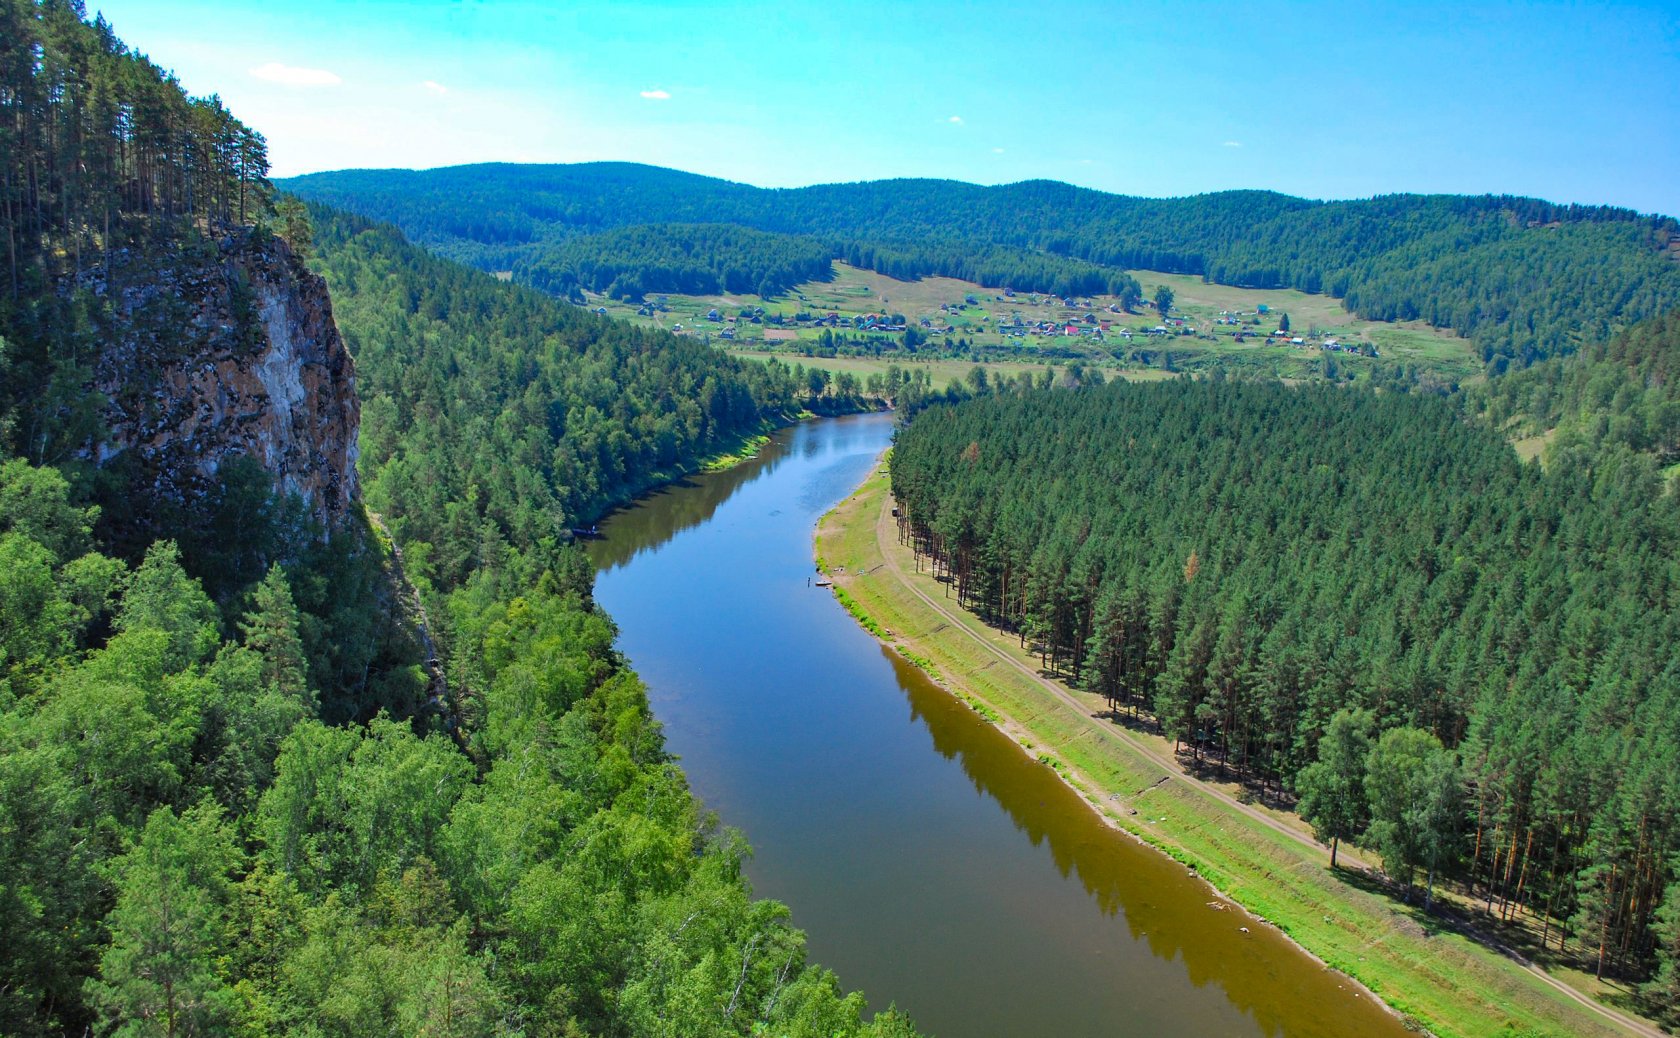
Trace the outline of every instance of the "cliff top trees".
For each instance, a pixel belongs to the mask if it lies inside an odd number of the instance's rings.
[[[109,274],[121,250],[165,251],[175,242],[254,221],[267,212],[270,192],[265,144],[260,136],[232,116],[217,97],[191,98],[174,78],[122,43],[103,20],[84,22],[83,4],[70,0],[0,0],[0,337],[7,343],[0,382],[0,448],[38,462],[64,460],[99,432],[97,397],[88,391],[90,359],[101,341],[98,323],[118,293],[98,294],[74,281],[93,270]]]

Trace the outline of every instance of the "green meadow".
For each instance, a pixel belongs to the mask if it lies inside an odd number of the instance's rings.
[[[831,280],[806,283],[779,298],[742,294],[650,295],[651,316],[638,304],[591,295],[587,305],[605,309],[609,315],[756,355],[771,353],[821,359],[828,370],[881,371],[890,363],[933,366],[936,385],[966,373],[976,360],[1003,372],[1047,363],[1099,365],[1135,377],[1163,377],[1218,365],[1292,378],[1350,377],[1379,364],[1413,366],[1445,382],[1477,378],[1482,365],[1466,339],[1420,322],[1393,323],[1364,320],[1346,311],[1336,298],[1290,290],[1257,290],[1205,283],[1196,276],[1131,271],[1150,300],[1161,285],[1174,292],[1173,325],[1165,335],[1154,331],[1164,320],[1149,304],[1133,312],[1118,312],[1118,298],[1104,296],[1068,301],[1030,293],[1013,293],[943,276],[907,282],[837,262]],[[855,323],[869,315],[900,316],[926,339],[913,350],[903,347],[901,335],[870,334],[851,327],[824,328],[793,320],[799,314],[836,315]],[[1284,313],[1290,316],[1289,338],[1305,338],[1302,344],[1266,340]],[[1377,357],[1320,349],[1331,338],[1347,346],[1374,348]],[[1065,334],[1068,324],[1085,331],[1109,324],[1101,337]],[[1020,322],[1029,329],[1023,334],[1005,334],[1002,327]],[[869,357],[854,365],[827,363],[861,355]]]

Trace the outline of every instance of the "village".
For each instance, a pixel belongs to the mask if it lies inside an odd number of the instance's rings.
[[[834,281],[809,283],[780,298],[651,294],[638,303],[595,297],[589,303],[597,314],[623,318],[737,350],[782,353],[809,357],[913,355],[1034,361],[1073,361],[1122,366],[1195,366],[1199,355],[1248,354],[1255,360],[1326,353],[1375,359],[1385,354],[1366,329],[1327,322],[1316,312],[1304,322],[1267,302],[1242,300],[1243,305],[1212,306],[1180,279],[1178,299],[1169,298],[1164,314],[1150,302],[1128,310],[1117,297],[1068,297],[980,286],[944,277],[906,283],[838,264]],[[1239,291],[1210,286],[1226,295]]]

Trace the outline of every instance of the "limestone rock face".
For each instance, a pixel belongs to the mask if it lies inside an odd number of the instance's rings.
[[[251,456],[273,475],[277,489],[300,497],[325,534],[341,526],[356,495],[359,414],[354,365],[335,323],[326,282],[306,269],[281,239],[248,231],[194,256],[184,256],[129,288],[115,275],[89,287],[107,299],[113,332],[95,364],[95,388],[104,398],[108,438],[90,451],[102,466],[125,454],[142,475],[142,490],[181,501],[212,489],[220,466],[240,455]]]

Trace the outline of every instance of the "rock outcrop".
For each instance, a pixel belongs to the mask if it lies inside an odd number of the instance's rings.
[[[89,451],[102,466],[125,454],[138,473],[138,491],[187,501],[212,489],[219,469],[235,456],[250,456],[272,473],[278,490],[299,497],[325,534],[341,526],[357,493],[355,470],[359,421],[354,365],[335,324],[325,281],[308,271],[283,241],[261,232],[244,232],[196,255],[179,254],[161,270],[152,263],[146,277],[125,286],[120,263],[83,284],[105,299],[111,332],[94,366],[94,387],[104,398],[108,437]]]

